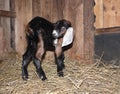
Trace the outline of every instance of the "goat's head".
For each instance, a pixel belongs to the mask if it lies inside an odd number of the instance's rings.
[[[73,39],[73,27],[72,27],[70,22],[66,20],[62,19],[64,20],[61,20],[57,21],[54,25],[54,29],[52,34],[55,39],[54,41],[54,45],[56,45],[60,44],[62,48],[63,47],[66,46],[72,43]]]
[[[58,39],[63,37],[69,27],[71,27],[71,23],[69,21],[62,19],[64,20],[61,20],[57,21],[54,25],[54,29],[52,34],[55,39]]]

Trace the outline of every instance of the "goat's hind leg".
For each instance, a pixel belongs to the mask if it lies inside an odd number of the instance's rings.
[[[41,64],[42,58],[44,54],[45,50],[44,52],[44,44],[43,39],[41,34],[40,32],[38,36],[39,40],[39,41],[37,45],[37,49],[33,62],[36,68],[37,73],[41,80],[46,80],[47,79],[45,73],[42,68]]]
[[[42,68],[40,60],[36,58],[34,58],[33,62],[36,68],[36,71],[38,75],[41,80],[46,80],[47,79],[45,73]]]
[[[29,54],[28,56],[26,52],[23,56],[22,67],[22,78],[23,80],[27,80],[28,78],[28,73],[27,69],[28,65],[29,64],[31,60],[31,56]]]

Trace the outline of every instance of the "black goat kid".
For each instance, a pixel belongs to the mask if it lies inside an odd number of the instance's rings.
[[[63,38],[68,28],[72,26],[71,25],[70,22],[66,21],[67,20],[62,20],[58,21],[55,23],[54,24],[50,22],[43,18],[39,17],[34,17],[28,24],[26,30],[27,46],[25,53],[23,54],[22,69],[22,78],[25,80],[29,79],[28,78],[28,73],[27,68],[30,62],[33,61],[34,64],[39,77],[43,80],[47,79],[45,73],[42,68],[41,63],[41,62],[43,58],[44,53],[48,50],[53,50],[55,54],[55,61],[57,65],[57,72],[60,77],[64,76],[63,71],[62,71],[64,67],[64,54],[62,48]]]

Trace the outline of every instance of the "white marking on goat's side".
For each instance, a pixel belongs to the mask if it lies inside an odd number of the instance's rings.
[[[55,48],[58,42],[58,39],[56,39],[55,38],[54,43]]]
[[[63,40],[62,47],[66,46],[72,43],[73,41],[73,27],[69,27],[66,32],[63,38]]]

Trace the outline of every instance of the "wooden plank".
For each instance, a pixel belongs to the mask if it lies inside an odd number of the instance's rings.
[[[65,1],[63,0],[56,0],[56,5],[58,17],[58,19],[63,19],[63,14]],[[68,0],[68,1],[69,1],[70,0]]]
[[[111,27],[120,26],[120,18],[119,20],[120,16],[120,0],[115,0],[117,1],[111,0],[95,0],[96,4],[94,10],[94,11],[96,15],[96,20],[95,24],[96,28],[104,28]]]
[[[116,33],[120,33],[120,27],[111,27],[107,28],[100,28],[96,29],[95,35],[106,34]]]
[[[94,4],[94,0],[91,0],[89,3],[88,0],[84,0],[84,4],[83,11],[84,11],[83,15],[84,19],[83,17],[84,31],[84,45],[83,43],[84,47],[84,59],[89,63],[93,63],[94,61],[94,30],[95,32],[94,25],[94,10],[93,12]]]
[[[51,15],[54,11],[53,7],[52,9],[53,1],[54,0],[33,0],[32,5],[33,3],[33,17],[38,16],[40,16],[47,19],[51,21],[52,19],[52,15]]]
[[[4,43],[4,51],[6,52],[10,52],[12,50],[11,47],[11,32],[10,19],[9,17],[4,17],[6,16],[3,17],[4,16],[0,17],[1,25],[1,26],[3,29]],[[3,4],[0,10],[2,10],[0,11],[4,10],[6,11],[5,12],[10,10],[10,0],[1,0],[2,4]],[[2,12],[3,14],[4,12],[4,11]],[[6,15],[6,13],[4,14]]]
[[[5,48],[4,48],[6,52],[10,52],[12,50],[11,47],[11,29],[10,22],[10,18],[1,17],[2,25],[4,37],[4,42]]]
[[[59,19],[60,19],[59,13],[60,14],[59,12],[58,14],[58,6],[57,8],[58,3],[57,5],[58,0],[51,0],[51,11],[52,11],[50,15],[51,15],[51,21],[54,22],[55,22]],[[64,2],[64,1],[63,0],[63,2]]]
[[[15,43],[16,47],[15,47],[17,52],[20,54],[23,54],[26,48],[26,39],[25,32],[25,28],[28,23],[32,18],[32,0],[15,0],[15,9],[16,13],[15,26]]]
[[[94,12],[96,17],[95,26],[97,28],[103,28],[104,24],[103,23],[103,0],[95,0]]]
[[[0,0],[0,10],[2,10],[4,6],[4,1],[2,0]]]
[[[68,50],[70,51],[67,53],[71,55],[69,56],[73,58],[73,59],[77,59],[80,60],[84,59],[84,49],[83,51],[84,47],[83,45],[84,43],[84,37],[83,22],[83,0],[75,0],[77,1],[71,0],[64,0],[65,6],[64,4],[63,13],[63,17],[71,22],[74,29],[74,36],[75,34],[74,38],[74,42],[72,48]]]
[[[3,33],[3,29],[4,28],[0,27],[0,53],[1,55],[4,51],[4,42],[3,35],[4,37]]]
[[[32,7],[33,13],[33,17],[38,16],[42,16],[41,11],[41,0],[32,0],[32,3],[33,7],[32,5],[33,9]],[[45,0],[43,0],[43,1],[44,1]]]
[[[15,51],[15,18],[11,18],[10,20],[11,30],[11,46]],[[15,0],[10,0],[10,9],[11,11],[15,11]]]
[[[6,17],[10,17],[15,18],[16,17],[16,13],[12,11],[10,11],[0,10],[0,16]]]
[[[51,7],[51,2],[53,1],[49,0],[41,0],[40,7],[41,14],[40,12],[39,15],[49,20],[51,19],[51,10],[52,12]]]
[[[88,0],[75,0],[77,1],[69,0],[64,0],[63,11],[63,18],[67,19],[67,20],[71,21],[72,25],[73,25],[75,37],[74,38],[74,42],[72,47],[68,53],[69,54],[71,55],[68,55],[74,59],[81,60],[85,61],[89,63],[93,63],[94,55],[94,14],[93,10],[94,6],[94,0],[91,0],[91,2],[88,2]]]
[[[119,20],[120,16],[120,0],[114,0],[116,1],[112,0],[103,0],[104,2],[103,1],[104,7],[104,11],[103,9],[104,13],[104,16],[103,14],[104,18],[103,20],[104,22],[104,27],[103,28],[111,27],[120,26],[120,18]]]

